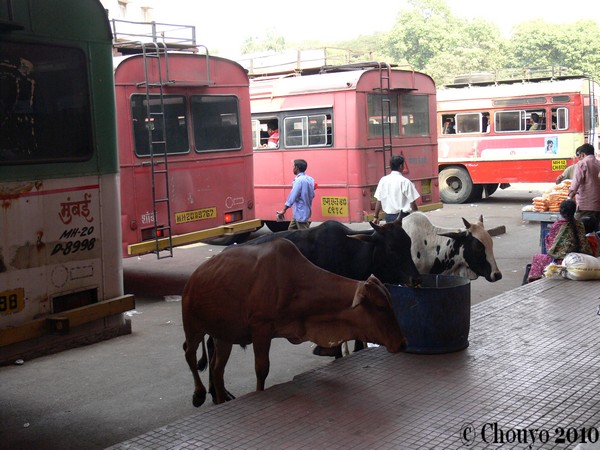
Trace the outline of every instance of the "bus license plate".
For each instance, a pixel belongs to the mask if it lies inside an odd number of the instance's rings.
[[[322,213],[323,216],[327,216],[342,217],[348,216],[348,198],[339,196],[331,196],[327,197],[322,197],[321,201]]]
[[[6,315],[15,313],[19,312],[24,309],[25,302],[24,301],[24,288],[19,288],[0,292],[0,315]]]

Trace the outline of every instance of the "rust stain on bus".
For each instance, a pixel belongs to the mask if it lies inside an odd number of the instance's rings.
[[[21,196],[30,192],[34,189],[38,191],[42,188],[43,182],[40,180],[36,181],[32,181],[13,184],[0,184],[0,198],[2,201],[2,205],[3,209],[7,209],[12,205],[12,200],[17,199]]]

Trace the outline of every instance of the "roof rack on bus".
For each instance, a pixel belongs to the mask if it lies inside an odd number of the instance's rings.
[[[527,83],[531,83],[556,80],[562,80],[588,77],[579,73],[575,73],[570,69],[563,67],[552,67],[514,68],[500,69],[493,72],[473,72],[455,75],[452,83],[442,85],[445,88],[460,88],[474,86],[487,86],[504,84]]]
[[[236,59],[248,72],[250,78],[287,75],[308,75],[322,73],[323,67],[341,67],[350,64],[359,63],[359,61],[372,58],[371,52],[332,47],[324,47],[319,49],[288,50],[281,52],[272,52],[247,55]]]
[[[110,20],[113,36],[113,46],[115,51],[124,55],[142,53],[142,43],[160,43],[171,50],[194,52],[198,52],[199,46],[196,41],[195,26],[162,23],[154,22],[137,22],[114,19]]]
[[[340,72],[345,71],[361,70],[365,70],[374,68],[377,69],[391,67],[398,67],[397,64],[381,62],[373,61],[361,61],[363,62],[358,62],[339,65],[328,65],[321,67],[320,73]]]

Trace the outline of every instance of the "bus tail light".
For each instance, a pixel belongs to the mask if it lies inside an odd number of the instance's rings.
[[[243,217],[242,211],[232,211],[234,212],[229,212],[225,213],[223,219],[224,219],[224,223],[227,224],[234,222],[240,221],[244,218]]]
[[[154,227],[144,228],[146,229],[141,229],[141,233],[142,241],[145,241],[154,239],[157,237],[161,238],[164,237],[164,227],[160,226],[158,226],[155,233],[155,229]]]

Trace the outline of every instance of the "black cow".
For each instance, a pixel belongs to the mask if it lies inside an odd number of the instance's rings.
[[[303,230],[290,230],[264,235],[242,245],[254,245],[280,238],[288,239],[296,245],[304,256],[319,267],[340,275],[357,280],[365,280],[372,274],[385,283],[397,283],[412,287],[417,286],[421,283],[421,277],[411,257],[411,239],[402,227],[402,218],[394,222],[382,225],[371,224],[374,230],[370,233],[357,232],[336,221],[327,221],[315,227]]]

